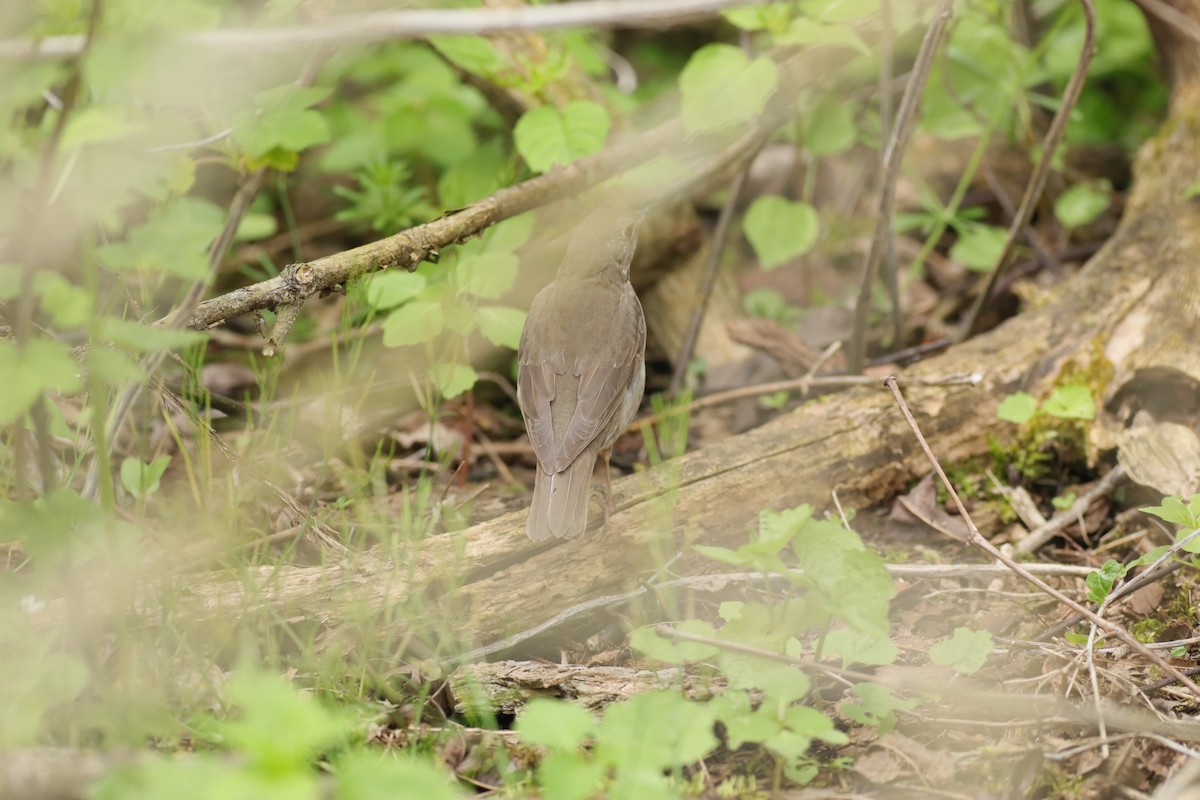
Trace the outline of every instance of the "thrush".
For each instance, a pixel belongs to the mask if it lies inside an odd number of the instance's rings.
[[[554,280],[536,294],[524,326],[518,350],[518,400],[538,463],[527,531],[533,541],[579,537],[587,528],[591,477],[599,454],[605,458],[606,480],[612,446],[636,413],[643,395],[645,379],[644,359],[646,328],[642,307],[628,277],[642,215],[605,205],[589,213],[573,234]]]

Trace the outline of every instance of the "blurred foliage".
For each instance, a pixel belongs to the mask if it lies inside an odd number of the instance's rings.
[[[217,53],[175,43],[180,32],[265,25],[319,25],[330,8],[294,0],[104,0],[93,39],[80,59],[0,60],[0,376],[0,538],[7,560],[0,588],[0,747],[175,742],[188,735],[201,751],[187,759],[151,759],[104,782],[96,796],[455,797],[460,794],[429,755],[384,760],[362,748],[361,733],[380,710],[372,703],[395,682],[404,647],[382,652],[333,647],[334,636],[257,611],[206,641],[175,627],[180,595],[195,563],[269,572],[277,557],[254,547],[276,521],[258,506],[245,478],[258,464],[223,473],[205,435],[185,442],[180,425],[210,410],[200,378],[204,368],[234,358],[208,334],[155,324],[193,294],[209,296],[300,261],[306,225],[335,221],[334,250],[392,234],[589,155],[669,105],[692,138],[729,135],[763,110],[779,90],[778,48],[839,46],[845,65],[798,98],[796,123],[778,134],[818,168],[858,149],[881,147],[877,52],[855,26],[878,12],[878,1],[803,0],[730,10],[718,21],[670,35],[547,30],[527,49],[504,37],[453,36],[287,53]],[[684,769],[717,747],[713,724],[720,720],[729,746],[758,742],[800,784],[845,764],[813,755],[812,744],[845,741],[830,712],[807,705],[810,679],[789,663],[665,639],[642,629],[633,641],[647,656],[674,663],[708,660],[732,690],[707,706],[664,691],[612,705],[599,720],[562,704],[532,704],[516,723],[523,740],[548,750],[531,779],[550,797],[675,797],[685,790]],[[962,2],[922,100],[919,131],[944,143],[967,138],[976,148],[951,198],[920,186],[920,209],[897,218],[897,228],[920,231],[926,244],[906,270],[914,275],[947,230],[955,237],[949,256],[971,269],[991,269],[1004,234],[978,207],[961,207],[990,142],[1032,146],[1076,63],[1083,34],[1077,2],[1054,0],[1032,6],[1039,35],[1030,47],[1013,40],[1009,2]],[[333,337],[336,369],[350,374],[374,325],[389,348],[413,348],[427,366],[396,376],[416,392],[430,419],[429,453],[444,400],[467,396],[479,380],[474,358],[483,347],[515,349],[525,317],[511,297],[534,224],[527,213],[408,271],[379,271],[352,282],[336,323],[306,314],[294,330]],[[879,561],[850,530],[801,508],[763,514],[752,541],[737,550],[700,550],[723,564],[784,576],[803,599],[722,605],[719,624],[690,619],[678,628],[795,658],[813,641],[847,664],[891,664],[888,605],[894,591]],[[1135,148],[1154,126],[1167,100],[1143,20],[1126,0],[1096,0],[1100,28],[1095,61],[1063,146]],[[413,565],[411,546],[434,530],[439,501],[425,472],[387,506],[391,449],[316,458],[352,545],[381,544],[402,578]],[[796,197],[760,196],[742,217],[741,230],[763,269],[776,268],[818,249],[838,221],[811,202],[811,181]],[[1015,397],[1000,414],[1044,438],[1003,452],[1022,474],[1042,468],[1049,437],[1080,442],[1097,387],[1068,381],[1043,400]],[[81,593],[87,576],[108,571],[114,608],[155,608],[158,626],[104,634],[74,629],[68,643],[34,621],[48,608],[81,618],[105,603]],[[42,0],[0,12],[1,39],[35,39],[88,32],[91,0]],[[165,363],[184,373],[183,410],[126,421],[134,435],[108,441],[116,408]],[[150,601],[136,593],[147,551],[177,526],[195,534],[199,517],[219,541],[184,541],[182,575],[156,575]],[[1065,234],[1094,222],[1112,203],[1112,185],[1071,177],[1053,209]],[[290,442],[296,433],[269,412],[281,364],[249,354],[241,359],[258,384],[246,428]],[[840,711],[850,720],[886,730],[911,702],[871,683],[857,683]],[[891,1],[900,65],[914,53],[932,4]],[[247,667],[223,673],[248,636],[272,670],[300,669],[299,684],[321,689],[318,699]],[[966,673],[976,670],[991,642],[965,631],[941,646],[936,659]],[[744,298],[749,313],[793,325],[801,312],[771,289]],[[685,169],[666,155],[622,179],[656,186]],[[659,430],[662,460],[686,446],[686,419],[678,416]],[[244,220],[230,219],[235,193],[263,171],[267,178]],[[1195,522],[1194,498],[1156,509],[1166,519]],[[639,78],[635,86],[619,86],[621,63]],[[444,653],[440,641],[420,641],[428,653]],[[423,608],[388,609],[418,619]],[[243,250],[213,252],[221,239]],[[349,400],[328,416],[355,411]]]

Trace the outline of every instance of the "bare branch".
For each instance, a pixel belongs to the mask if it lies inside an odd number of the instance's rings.
[[[895,125],[886,147],[881,166],[882,178],[874,233],[864,268],[858,297],[855,308],[854,326],[848,355],[851,372],[861,372],[864,359],[867,322],[873,285],[881,263],[888,249],[888,232],[891,227],[896,184],[904,151],[920,99],[936,52],[952,13],[954,0],[940,0],[929,27],[925,34],[901,102]]]
[[[1091,0],[1080,0],[1085,20],[1085,36],[1079,59],[1063,93],[1058,109],[1043,140],[1041,157],[1027,185],[1018,210],[1011,223],[1000,256],[975,300],[960,334],[960,340],[978,332],[980,313],[987,302],[998,280],[1004,273],[1016,250],[1017,241],[1022,236],[1045,187],[1053,157],[1065,132],[1069,117],[1080,96],[1095,49],[1095,11]]]
[[[246,53],[308,48],[320,45],[343,45],[420,38],[431,35],[486,34],[527,30],[544,30],[579,27],[618,27],[671,25],[712,16],[724,8],[762,4],[767,0],[584,0],[565,4],[499,8],[394,11],[332,17],[314,25],[255,29],[224,29],[190,32],[181,36],[181,42],[221,52]],[[85,36],[67,35],[33,40],[20,39],[0,41],[0,59],[56,58],[76,55],[83,50]]]

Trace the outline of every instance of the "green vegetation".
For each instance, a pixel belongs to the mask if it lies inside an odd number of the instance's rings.
[[[109,770],[89,791],[100,800],[134,797],[451,798],[490,788],[501,797],[592,798],[755,797],[788,785],[837,785],[850,771],[850,740],[883,736],[930,697],[865,678],[863,672],[900,662],[967,677],[983,669],[994,649],[992,634],[954,624],[924,653],[894,641],[896,585],[872,545],[810,506],[762,512],[747,544],[734,549],[663,540],[659,580],[679,556],[751,576],[747,584],[784,588],[707,608],[666,590],[658,598],[672,624],[634,625],[617,648],[647,669],[681,666],[676,684],[610,704],[597,716],[562,700],[536,699],[508,720],[480,701],[467,718],[446,711],[442,681],[474,642],[458,582],[477,565],[466,541],[434,536],[468,526],[477,496],[465,490],[468,448],[518,436],[516,406],[502,394],[524,321],[532,259],[544,257],[533,211],[509,218],[406,269],[359,269],[333,297],[257,311],[207,332],[188,328],[198,302],[259,281],[301,282],[293,266],[392,235],[593,155],[665,113],[679,115],[688,142],[735,140],[784,93],[782,60],[804,48],[839,47],[839,69],[798,90],[792,117],[768,142],[793,145],[806,167],[793,191],[756,196],[734,223],[732,238],[774,275],[803,255],[849,260],[864,220],[814,202],[817,179],[849,153],[873,159],[890,135],[880,122],[879,47],[867,33],[879,3],[804,0],[733,9],[674,34],[553,30],[514,36],[450,36],[275,50],[254,38],[238,53],[206,45],[199,32],[321,26],[338,6],[273,0],[46,0],[0,16],[0,41],[83,35],[82,51],[72,58],[0,58],[0,617],[0,752],[55,747],[142,754]],[[920,208],[897,217],[896,231],[920,233],[918,253],[899,262],[908,283],[927,276],[934,251],[975,272],[992,269],[1005,235],[994,214],[967,197],[993,144],[1028,148],[1074,67],[1083,27],[1074,3],[1036,4],[1041,34],[1031,47],[1013,40],[1010,3],[964,2],[923,97],[918,130],[941,146],[969,139],[972,155],[948,198],[907,165]],[[1122,188],[1065,167],[1075,147],[1140,144],[1166,103],[1144,23],[1126,0],[1098,0],[1099,55],[1056,162],[1064,184],[1051,206],[1065,242],[1105,216]],[[1086,463],[1089,426],[1112,373],[1099,354],[1087,368],[1065,371],[1046,398],[1015,393],[996,412],[1015,426],[1011,443],[993,442],[993,468],[1027,482]],[[645,457],[663,483],[661,532],[671,530],[690,420],[658,395]],[[368,574],[387,590],[332,622],[291,608],[297,592],[321,598]],[[891,0],[899,65],[916,51],[930,4]],[[774,287],[746,292],[748,313],[791,327],[806,313]],[[669,153],[605,184],[645,187],[696,174]],[[1143,558],[1109,562],[1087,579],[1088,598],[1098,604]],[[1146,510],[1184,528],[1200,526],[1200,495]],[[613,63],[629,63],[642,82],[626,93],[609,73]],[[470,734],[486,742],[453,765],[444,752]],[[426,572],[431,552],[462,567],[451,576]],[[696,765],[715,757],[733,765],[713,780]],[[340,562],[323,531],[360,561]],[[682,691],[683,674],[706,686],[698,697]],[[421,418],[401,430],[395,419],[411,409]],[[275,356],[263,355],[265,333],[278,337]]]

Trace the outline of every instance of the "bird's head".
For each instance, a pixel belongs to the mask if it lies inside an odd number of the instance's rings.
[[[576,228],[572,235],[560,273],[583,277],[615,271],[621,280],[628,280],[630,267],[637,242],[638,229],[644,216],[644,211],[610,206],[601,206],[590,212]]]

